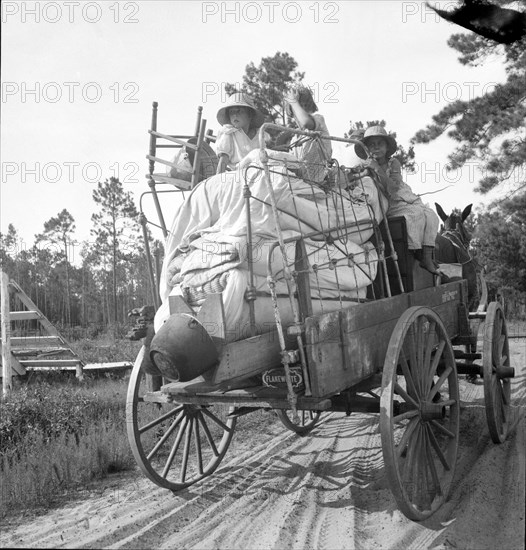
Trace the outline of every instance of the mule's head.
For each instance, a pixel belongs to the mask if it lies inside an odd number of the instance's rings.
[[[439,204],[435,203],[436,210],[443,223],[441,229],[441,233],[452,232],[456,233],[460,238],[463,243],[467,246],[471,238],[464,226],[464,222],[471,212],[472,204],[465,207],[461,214],[453,212],[451,214],[447,215]]]

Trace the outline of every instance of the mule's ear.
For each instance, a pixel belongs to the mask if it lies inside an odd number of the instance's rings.
[[[471,204],[464,208],[464,209],[461,216],[462,220],[462,222],[470,215],[472,207],[472,204]]]
[[[445,222],[448,217],[443,210],[441,206],[437,203],[435,203],[436,210],[440,218]]]

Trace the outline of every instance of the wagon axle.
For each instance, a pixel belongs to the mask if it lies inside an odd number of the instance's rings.
[[[441,403],[436,403],[422,402],[419,408],[422,421],[441,420],[446,417],[446,407]]]
[[[482,378],[484,378],[484,368],[482,365],[457,363],[457,370],[458,374],[474,375],[478,375]],[[512,367],[504,366],[494,368],[494,375],[500,380],[504,380],[516,377],[515,376],[515,369]]]

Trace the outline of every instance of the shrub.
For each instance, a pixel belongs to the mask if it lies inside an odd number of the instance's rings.
[[[132,468],[134,463],[126,435],[125,410],[126,383],[122,381],[101,380],[96,382],[79,385],[76,381],[51,384],[44,382],[30,384],[13,393],[6,401],[0,404],[0,472],[2,477],[0,507],[0,516],[6,512],[30,506],[49,506],[63,493],[91,480],[114,472]]]

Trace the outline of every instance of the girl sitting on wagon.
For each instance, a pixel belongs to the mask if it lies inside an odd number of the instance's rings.
[[[395,158],[391,158],[398,148],[395,138],[387,133],[383,126],[371,126],[364,132],[363,141],[372,156],[365,164],[372,168],[378,174],[380,182],[389,202],[387,217],[403,216],[406,220],[409,250],[413,250],[416,259],[420,261],[421,267],[436,275],[443,276],[436,266],[433,260],[435,241],[439,226],[439,220],[434,211],[425,205],[422,201],[403,180],[400,162]],[[365,159],[364,150],[359,146],[355,144],[355,152],[360,158]]]
[[[327,173],[326,161],[332,157],[332,148],[330,140],[307,138],[303,136],[296,136],[290,145],[297,159],[304,163],[299,174],[300,178],[310,183],[322,183]],[[307,86],[299,85],[291,90],[284,98],[287,104],[287,113],[289,117],[293,117],[299,129],[314,131],[326,136],[330,135],[324,118],[319,112],[311,91]]]
[[[216,142],[216,153],[219,159],[217,174],[224,172],[227,168],[235,169],[241,160],[251,151],[259,148],[258,130],[265,121],[265,117],[254,105],[251,99],[246,95],[240,92],[230,96],[226,105],[217,112],[217,120],[221,125]]]

